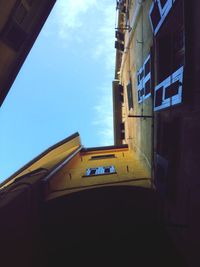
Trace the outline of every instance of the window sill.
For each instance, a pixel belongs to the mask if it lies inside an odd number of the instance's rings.
[[[115,174],[117,174],[117,172],[114,172],[110,173],[105,173],[101,174],[87,175],[83,175],[82,178],[96,177],[99,176],[105,176]]]

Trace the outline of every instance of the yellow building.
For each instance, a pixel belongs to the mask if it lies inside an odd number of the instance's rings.
[[[161,266],[164,257],[168,257],[166,263],[169,265],[175,252],[177,266],[182,266],[178,257],[160,222],[159,202],[156,193],[151,188],[151,180],[145,168],[145,163],[126,145],[89,148],[85,148],[81,145],[79,133],[75,133],[71,136],[49,148],[22,168],[1,184],[0,194],[1,200],[0,206],[1,228],[0,232],[2,243],[1,250],[2,254],[1,261],[6,267],[20,262],[20,266],[57,266],[64,263],[74,267],[82,264],[90,266],[115,265],[129,266],[130,263],[146,266],[148,257],[154,262],[154,266]],[[159,256],[152,254],[155,248],[159,252]],[[169,248],[167,252],[160,243]],[[142,257],[143,251],[149,256]],[[151,247],[152,240],[157,243]],[[8,257],[11,252],[13,257]]]
[[[123,1],[128,11],[124,13],[119,12],[118,20],[118,25],[116,32],[117,43],[123,43],[123,49],[117,49],[116,54],[116,64],[115,79],[113,83],[114,117],[115,139],[116,144],[120,142],[128,144],[131,150],[135,152],[139,157],[145,161],[147,170],[151,176],[153,161],[152,149],[153,141],[152,129],[153,121],[153,113],[151,89],[151,49],[153,42],[152,32],[148,13],[152,1]]]
[[[96,187],[121,185],[138,186],[149,188],[151,187],[151,180],[144,168],[143,163],[133,152],[129,150],[128,145],[88,148],[84,148],[81,144],[79,134],[77,133],[73,135],[55,145],[34,159],[2,183],[1,188],[5,188],[25,179],[23,177],[41,174],[46,174],[44,179],[45,185],[45,199],[48,200],[67,194],[82,190]]]
[[[196,82],[198,75],[189,77],[187,55],[184,45],[196,39],[189,34],[189,19],[192,14],[196,14],[196,21],[200,15],[194,12],[188,15],[187,2],[180,0],[148,0],[144,1],[130,0],[118,0],[117,4],[116,53],[116,63],[113,87],[114,146],[86,148],[81,144],[80,135],[76,133],[46,150],[6,180],[0,186],[0,210],[1,262],[2,266],[41,266],[45,267],[62,266],[148,266],[185,266],[185,252],[189,251],[187,259],[189,266],[193,267],[193,246],[199,248],[196,234],[198,227],[199,211],[190,204],[198,198],[197,190],[191,191],[198,183],[183,174],[192,171],[192,163],[183,152],[180,162],[177,156],[178,148],[187,151],[185,144],[189,135],[186,125],[188,122],[192,129],[196,129],[190,120],[183,120],[182,128],[176,125],[176,117],[180,118],[183,113],[191,116],[189,105],[182,101],[184,86],[188,85],[191,77]],[[1,95],[0,104],[5,97],[44,21],[55,1],[25,1],[1,1],[0,6],[5,6],[7,15],[0,20],[0,29],[4,37],[0,41],[0,52],[7,65],[5,72],[0,74]],[[22,40],[18,43],[5,41],[9,23],[8,13],[20,29]],[[179,229],[178,234],[173,232],[174,243],[166,232],[166,225],[174,229]],[[41,7],[42,18],[35,17],[33,13]],[[25,22],[28,18],[32,19],[36,28]],[[179,139],[180,128],[187,133]],[[190,207],[196,217],[190,214],[186,207]],[[31,37],[31,43],[25,38],[28,33]],[[176,181],[179,186],[177,191],[173,188]],[[178,147],[178,138],[183,146]],[[200,50],[196,44],[196,54]],[[185,186],[191,181],[190,188]],[[28,13],[22,12],[24,7]],[[189,220],[191,227],[187,229]],[[196,112],[200,106],[196,105]],[[193,54],[194,63],[196,58]],[[192,147],[195,151],[194,142]]]
[[[188,266],[199,266],[198,248],[200,244],[199,222],[200,192],[199,183],[196,178],[199,172],[199,137],[200,130],[199,123],[200,114],[199,87],[199,46],[200,40],[197,32],[199,21],[198,12],[200,7],[198,2],[194,0],[146,0],[142,1],[132,0],[119,0],[118,5],[118,24],[116,30],[116,62],[115,75],[113,83],[113,89],[115,144],[128,144],[130,151],[134,151],[146,164],[145,168],[151,177],[153,186],[162,198],[162,204],[163,219],[168,226],[167,229]]]

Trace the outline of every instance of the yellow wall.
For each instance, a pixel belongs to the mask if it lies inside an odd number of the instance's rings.
[[[138,104],[137,87],[137,72],[142,66],[145,60],[149,54],[153,41],[153,37],[149,19],[149,9],[152,2],[151,0],[143,1],[140,11],[134,33],[130,43],[130,47],[126,51],[123,56],[124,63],[121,67],[120,82],[124,85],[125,101],[122,113],[123,119],[121,120],[125,121],[126,142],[132,150],[137,151],[138,154],[145,159],[147,165],[150,173],[151,173],[152,149],[152,119],[134,118],[127,117],[130,115],[152,115],[152,97],[145,99],[142,103]],[[129,111],[128,108],[127,90],[126,87],[129,82],[130,79],[132,83],[133,102],[134,106],[133,110]],[[130,3],[130,23],[134,15],[136,5],[136,1],[131,0]],[[128,39],[131,34],[127,31],[125,36],[125,48],[128,43]]]
[[[17,179],[17,178],[27,174],[37,169],[42,168],[46,169],[50,171],[58,164],[67,157],[73,152],[81,145],[80,140],[80,136],[76,136],[76,137],[51,150],[44,155],[40,158],[40,156],[38,156],[39,158],[31,164],[28,163],[26,168],[25,166],[21,172],[19,171],[17,175],[12,175],[11,179],[8,178],[9,181],[2,186],[2,188],[7,186]]]
[[[143,162],[139,159],[127,148],[123,148],[123,149],[91,151],[85,152],[81,152],[77,155],[64,167],[53,177],[50,179],[46,193],[46,198],[49,199],[87,188],[112,184],[120,185],[125,184],[139,186],[150,187],[150,180],[148,174],[143,165]],[[112,165],[115,167],[116,173],[103,175],[89,176],[85,177],[86,171],[87,168],[100,167],[104,167]],[[90,157],[100,155],[106,155],[107,154],[115,154],[115,158],[98,159],[92,160]]]

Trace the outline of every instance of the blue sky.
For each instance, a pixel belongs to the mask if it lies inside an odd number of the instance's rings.
[[[10,175],[44,150],[55,143],[78,131],[81,136],[82,144],[87,147],[107,145],[113,145],[112,96],[112,82],[114,75],[114,63],[115,59],[114,38],[115,14],[115,0],[57,0],[57,2],[31,51],[0,110],[0,182]]]

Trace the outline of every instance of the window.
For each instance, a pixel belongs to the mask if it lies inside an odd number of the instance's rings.
[[[141,103],[143,101],[143,97],[141,91],[142,93],[143,85],[143,67],[141,67],[137,74],[138,80],[138,103]]]
[[[123,85],[119,84],[118,86],[119,96],[119,101],[122,103],[124,103],[124,90]]]
[[[103,155],[93,156],[92,155],[91,160],[96,160],[108,158],[115,158],[115,154],[105,154]]]
[[[152,4],[150,8],[149,15],[150,21],[154,35],[156,35],[157,34],[171,9],[173,4],[172,1],[173,0],[155,0]]]
[[[151,94],[151,58],[150,53],[145,60],[143,65],[140,69],[137,74],[138,86],[138,103],[141,103],[144,99],[148,98]]]
[[[121,131],[124,131],[125,129],[125,123],[123,121],[121,124],[120,122],[120,127]]]
[[[121,140],[125,140],[125,132],[121,132],[120,136]]]
[[[148,98],[151,94],[151,58],[150,54],[149,54],[144,62],[144,67],[143,65],[144,71],[144,84],[143,88],[144,92],[144,99]]]
[[[88,168],[86,171],[86,176],[92,176],[103,175],[116,173],[115,168],[114,166],[103,166],[99,167],[93,168]]]
[[[117,9],[121,12],[125,13],[126,12],[126,8],[125,3],[127,1],[123,0],[118,0],[117,3]]]
[[[163,97],[163,87],[161,84],[161,87],[157,88],[157,90],[155,92],[155,109],[161,106],[162,105]]]
[[[145,97],[146,97],[151,94],[151,82],[149,79],[145,84],[145,89],[144,87],[145,93]]]
[[[146,77],[149,73],[150,75],[150,55],[149,55],[144,64],[144,74]]]
[[[157,56],[158,54],[157,69],[158,83],[162,81],[168,77],[171,73],[172,58],[171,54],[172,40],[170,34],[166,34],[166,35],[160,37],[157,41]]]
[[[119,92],[120,92],[122,95],[124,91],[123,86],[124,85],[119,84],[118,87]]]
[[[154,109],[155,111],[159,110],[178,104],[182,103],[182,95],[183,85],[185,54],[185,35],[183,27],[183,4],[180,0],[177,4],[174,10],[173,14],[171,13],[165,25],[161,30],[158,35],[155,42],[156,44],[156,80],[155,94]]]
[[[115,38],[116,38],[121,41],[124,41],[124,33],[119,31],[116,31],[115,34]]]
[[[179,116],[167,117],[162,117],[158,115],[158,120],[156,132],[157,137],[156,152],[157,154],[156,158],[155,181],[158,191],[159,190],[158,186],[162,187],[159,189],[164,189],[165,186],[166,192],[171,200],[175,200],[176,194],[176,184],[177,172],[179,164],[181,147],[180,143],[181,137],[181,128],[182,120]]]
[[[160,11],[159,10],[158,3],[156,2],[154,3],[153,3],[150,9],[150,13],[149,14],[152,27],[154,33],[155,31],[156,33],[158,26],[158,25],[161,19]]]
[[[97,168],[92,168],[88,170],[87,169],[87,174],[85,175],[95,175],[97,172]]]
[[[171,84],[167,87],[165,89],[165,99],[170,98],[178,94],[178,91],[180,83],[179,81],[175,81],[175,82]]]
[[[123,123],[120,123],[120,138],[121,140],[125,140],[125,122],[121,122]]]
[[[163,109],[173,105],[180,104],[182,101],[182,91],[184,67],[182,67],[179,69],[174,73],[166,79],[161,83],[155,87],[155,102],[154,109],[155,111]]]
[[[110,167],[104,167],[104,173],[110,173],[111,170]]]
[[[183,27],[181,25],[177,25],[177,23],[169,23],[169,27],[174,27],[173,30],[166,32],[166,33],[163,31],[161,36],[156,40],[157,46],[157,66],[158,72],[157,70],[158,78],[158,83],[162,81],[168,77],[168,76],[179,68],[184,65],[185,43],[185,39]]]
[[[128,105],[129,110],[132,109],[133,109],[133,100],[132,87],[131,80],[127,86],[127,91]]]
[[[121,94],[119,96],[119,101],[122,103],[124,103],[124,96],[125,95]]]
[[[115,48],[118,50],[123,52],[124,50],[124,44],[121,43],[117,41],[115,41]]]

